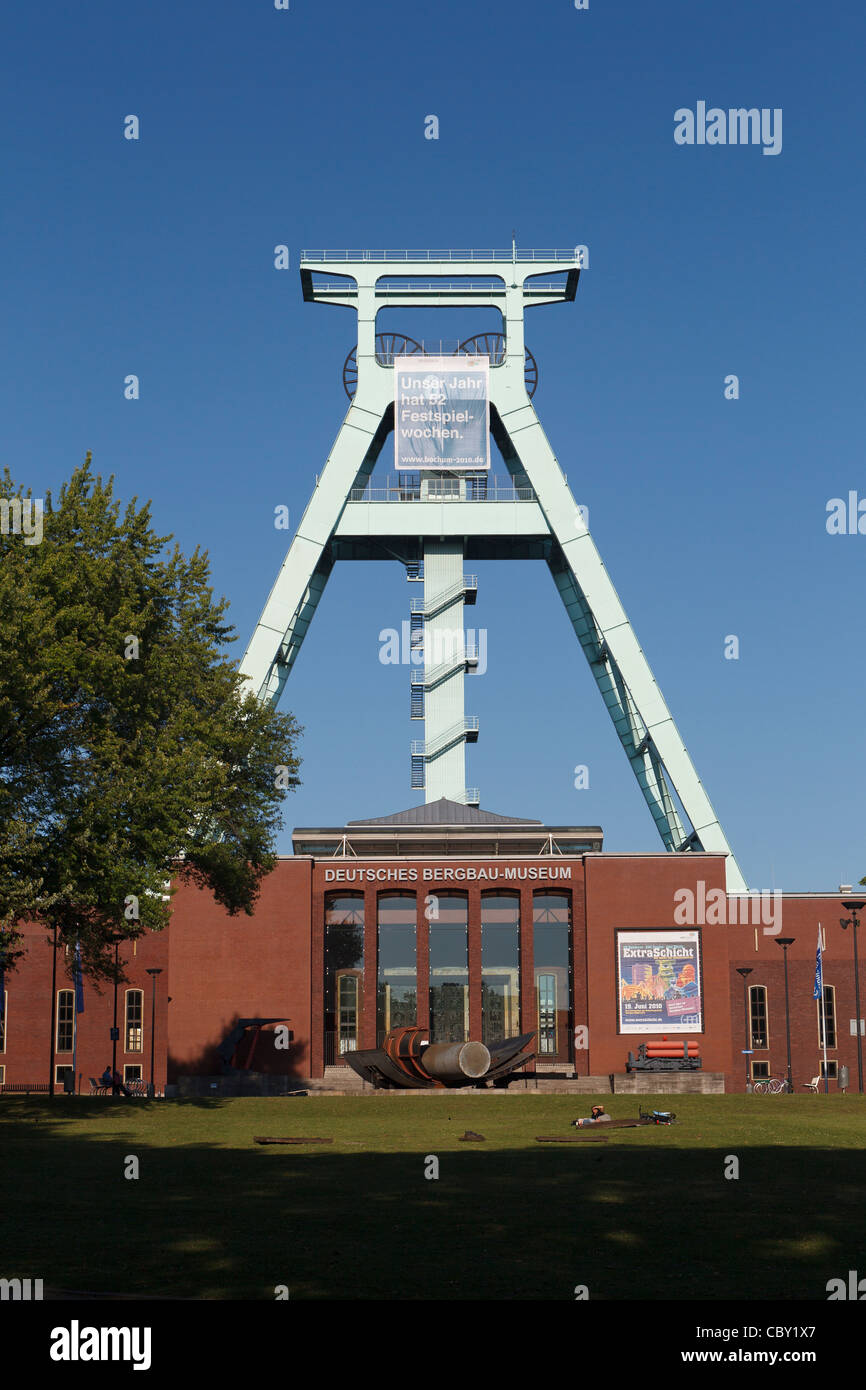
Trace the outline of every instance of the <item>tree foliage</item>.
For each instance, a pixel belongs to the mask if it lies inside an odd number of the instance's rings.
[[[92,475],[90,454],[55,499],[45,496],[42,542],[28,544],[7,525],[0,537],[0,919],[6,965],[20,952],[16,922],[42,921],[68,945],[80,940],[83,962],[89,974],[108,975],[112,935],[136,936],[145,928],[161,929],[170,916],[169,879],[188,879],[208,888],[230,913],[252,912],[262,876],[274,865],[273,843],[285,784],[297,776],[297,723],[246,694],[236,666],[221,650],[236,637],[226,619],[227,601],[213,599],[206,551],[186,556],[151,530],[149,506],[131,501],[122,513],[110,481]],[[0,483],[0,498],[22,497],[7,471]]]

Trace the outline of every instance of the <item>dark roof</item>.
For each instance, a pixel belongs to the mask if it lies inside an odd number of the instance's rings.
[[[468,826],[500,825],[541,827],[544,823],[533,819],[510,817],[452,801],[444,797],[434,802],[428,803],[387,816],[364,820],[348,821],[346,829],[350,827],[447,825]]]

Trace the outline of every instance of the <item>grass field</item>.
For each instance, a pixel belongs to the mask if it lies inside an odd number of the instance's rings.
[[[587,1285],[591,1299],[826,1299],[826,1281],[866,1267],[866,1100],[854,1095],[641,1097],[644,1108],[675,1109],[677,1125],[610,1132],[607,1143],[538,1145],[533,1136],[568,1132],[572,1117],[588,1113],[592,1098],[525,1094],[154,1102],[5,1098],[0,1103],[0,1178],[4,1199],[0,1225],[0,1277],[41,1277],[48,1288],[202,1299],[273,1299],[277,1285],[287,1285],[292,1299],[574,1299],[576,1285]],[[331,1136],[335,1143],[319,1148],[259,1147],[253,1135]],[[638,1114],[636,1097],[604,1098],[614,1119]],[[439,1157],[439,1179],[424,1178],[426,1155]],[[124,1178],[128,1155],[139,1158],[139,1179]],[[739,1159],[739,1178],[725,1178],[729,1154]],[[485,1143],[459,1142],[466,1128],[482,1133]]]

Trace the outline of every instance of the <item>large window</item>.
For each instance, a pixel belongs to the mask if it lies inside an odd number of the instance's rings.
[[[570,902],[568,896],[552,893],[535,893],[533,901],[534,958],[539,1058],[566,1060],[572,1057],[572,1006],[570,928]]]
[[[330,1062],[359,1047],[364,963],[364,897],[360,893],[329,897],[326,903],[325,970],[326,1061]]]
[[[768,1050],[767,1013],[767,992],[766,987],[757,985],[749,987],[749,1017],[750,1045],[753,1050]]]
[[[430,1039],[433,1043],[467,1041],[469,1036],[468,914],[466,897],[462,895],[429,895],[426,910],[429,922],[429,983]]]
[[[56,1053],[73,1052],[75,1019],[74,1006],[74,990],[60,990],[57,997]]]
[[[482,895],[481,908],[482,988],[482,1041],[486,1044],[494,1044],[519,1033],[519,896],[515,894],[488,894]]]
[[[143,991],[136,989],[126,990],[125,1001],[125,1041],[124,1052],[129,1053],[135,1053],[143,1051]]]
[[[417,993],[416,922],[417,904],[415,896],[381,895],[378,901],[377,1022],[377,1035],[380,1043],[388,1031],[398,1027],[415,1025],[417,1021]]]
[[[824,985],[823,990],[824,997],[822,1011],[821,1000],[816,1000],[816,1006],[818,1013],[818,1032],[819,1048],[824,1049],[824,1033],[826,1025],[826,1048],[835,1049],[837,1045],[835,997],[835,987]]]

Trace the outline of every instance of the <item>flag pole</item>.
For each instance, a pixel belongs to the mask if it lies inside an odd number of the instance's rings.
[[[819,956],[821,964],[821,997],[822,1019],[823,1059],[823,1064],[825,1087],[825,1094],[829,1094],[829,1082],[827,1058],[826,998],[823,980],[823,955],[821,922],[818,926],[818,940]]]

